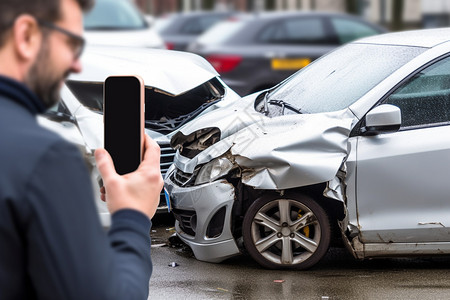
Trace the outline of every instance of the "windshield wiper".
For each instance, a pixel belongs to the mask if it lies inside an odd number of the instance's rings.
[[[282,115],[284,115],[284,109],[286,108],[290,110],[299,114],[302,114],[301,109],[295,107],[288,103],[283,101],[284,100],[270,100],[269,102],[265,101],[265,103],[267,102],[268,104],[280,106],[282,109]]]
[[[264,95],[264,108],[263,112],[266,117],[269,113],[268,104],[268,96],[270,93],[270,91],[266,91],[268,92]]]

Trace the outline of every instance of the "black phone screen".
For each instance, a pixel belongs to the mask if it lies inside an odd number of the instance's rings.
[[[142,131],[141,124],[141,81],[137,78],[133,76],[113,76],[106,79],[104,85],[104,138],[105,148],[111,156],[117,173],[123,175],[135,171],[138,167],[141,161],[141,144],[142,146],[141,135]]]

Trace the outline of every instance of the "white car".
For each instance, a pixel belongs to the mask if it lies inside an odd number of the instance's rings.
[[[239,96],[225,85],[211,65],[202,58],[193,54],[166,50],[114,47],[88,47],[82,58],[83,70],[80,74],[72,74],[68,79],[62,90],[60,103],[55,107],[39,118],[40,123],[46,127],[55,131],[78,146],[84,155],[89,166],[96,195],[96,200],[103,226],[108,227],[110,223],[110,216],[105,204],[100,200],[98,183],[100,178],[96,168],[93,153],[96,148],[103,147],[103,82],[110,75],[138,75],[143,78],[145,85],[145,121],[146,133],[159,143],[161,150],[161,172],[164,174],[172,163],[175,151],[169,145],[170,135],[197,116],[240,98]],[[162,192],[159,212],[167,212],[166,201]]]
[[[141,13],[131,0],[96,0],[93,8],[84,15],[84,21],[85,37],[88,45],[99,45],[118,46],[133,47],[156,48],[165,49],[166,47],[162,39],[149,21],[149,18]]]
[[[180,130],[171,140],[171,145],[177,149],[174,164],[167,173],[165,182],[176,218],[176,234],[190,246],[198,259],[217,263],[241,252],[243,248],[261,265],[268,268],[290,268],[303,269],[311,267],[325,255],[332,239],[341,239],[354,256],[361,259],[375,257],[450,254],[450,28],[433,30],[390,33],[367,38],[350,43],[324,56],[272,89],[255,93],[227,106],[202,116]]]

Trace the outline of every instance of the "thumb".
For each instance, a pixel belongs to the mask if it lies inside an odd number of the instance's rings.
[[[95,150],[95,158],[98,170],[99,170],[100,174],[104,181],[107,181],[107,177],[108,178],[117,174],[111,157],[107,151],[104,149],[100,148]]]

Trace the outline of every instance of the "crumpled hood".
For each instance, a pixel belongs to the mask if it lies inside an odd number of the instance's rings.
[[[144,81],[146,87],[152,87],[174,96],[182,94],[218,76],[214,68],[202,57],[185,52],[153,49],[144,49],[124,47],[89,46],[82,57],[83,68],[81,73],[74,73],[70,75],[69,80],[102,83],[108,76],[117,75],[139,75]],[[76,118],[78,126],[88,148],[95,149],[103,146],[103,116],[93,112],[80,104],[65,84],[62,90],[62,96],[70,110]],[[157,132],[146,129],[146,133],[155,140],[164,144],[168,144],[168,137]]]
[[[197,165],[206,163],[230,151],[236,162],[242,169],[242,182],[247,185],[262,189],[284,189],[324,182],[334,179],[348,153],[347,142],[355,116],[348,110],[330,113],[291,115],[269,118],[253,110],[253,103],[256,95],[250,95],[234,105],[230,105],[207,114],[183,128],[171,141],[172,145],[183,141],[183,137],[203,128],[216,127],[220,129],[221,133],[220,141],[201,152],[192,159],[181,156],[178,150],[175,159],[175,165],[183,172],[192,173]]]

